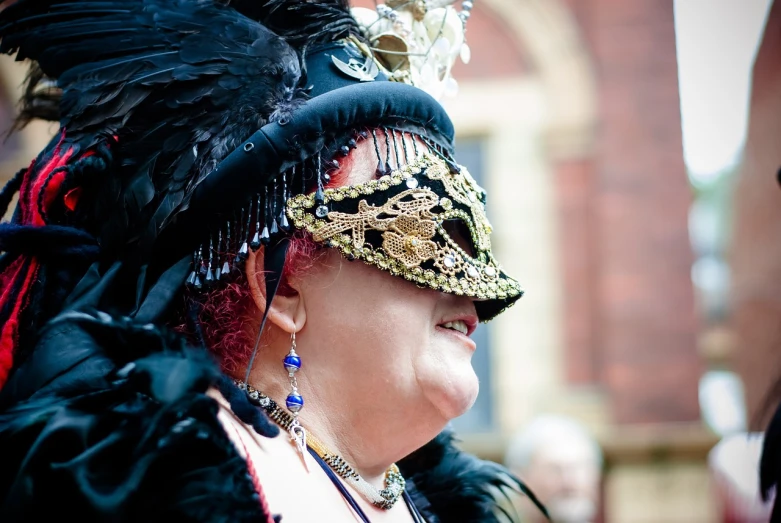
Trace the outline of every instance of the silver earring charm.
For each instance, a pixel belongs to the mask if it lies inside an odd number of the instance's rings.
[[[283,365],[288,374],[291,390],[286,399],[286,406],[292,415],[292,421],[289,428],[289,432],[299,451],[303,456],[306,450],[306,431],[300,424],[298,420],[298,414],[304,405],[304,399],[298,391],[297,385],[296,374],[301,369],[301,359],[296,352],[295,331],[291,336],[291,347],[289,352],[283,360]]]

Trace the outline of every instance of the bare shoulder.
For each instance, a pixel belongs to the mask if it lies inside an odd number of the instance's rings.
[[[247,462],[248,468],[255,478],[261,492],[273,514],[282,514],[286,522],[302,522],[319,520],[323,514],[339,515],[339,521],[352,521],[353,517],[346,504],[314,460],[308,455],[303,457],[292,445],[286,432],[282,431],[279,436],[272,438],[259,435],[249,426],[245,424],[232,412],[226,399],[215,389],[211,389],[208,394],[217,401],[220,407],[218,418],[239,453]]]
[[[284,429],[278,437],[270,438],[259,435],[249,426],[243,423],[231,410],[227,400],[215,389],[211,389],[208,394],[217,401],[220,407],[218,418],[240,454],[246,461],[272,514],[281,514],[288,523],[319,521],[326,515],[333,521],[359,521],[356,515],[314,459],[308,454],[303,456],[297,451]],[[364,502],[356,491],[355,499],[370,516],[372,521],[383,521],[391,523],[413,521],[404,504],[400,503],[390,511],[382,511]]]

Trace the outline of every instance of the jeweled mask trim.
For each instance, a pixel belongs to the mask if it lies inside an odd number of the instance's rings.
[[[477,307],[482,321],[488,321],[523,294],[518,282],[506,275],[492,255],[490,240],[491,227],[484,212],[484,193],[464,168],[459,172],[452,172],[444,161],[428,153],[414,162],[379,178],[365,183],[324,190],[322,204],[317,204],[315,194],[294,196],[287,201],[287,216],[295,227],[310,232],[316,241],[338,249],[348,259],[358,259],[422,286],[457,295],[464,295],[480,300],[500,300],[504,302],[491,307]],[[461,220],[469,230],[474,256],[464,250],[446,231],[444,223],[449,220]]]

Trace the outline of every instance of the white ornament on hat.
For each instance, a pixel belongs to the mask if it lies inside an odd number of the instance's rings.
[[[408,83],[429,93],[437,100],[455,95],[458,87],[451,75],[453,64],[460,57],[465,64],[471,59],[471,52],[465,41],[465,25],[472,7],[472,1],[462,1],[462,11],[458,12],[453,6],[455,0],[388,0],[386,4],[379,4],[376,11],[365,8],[353,8],[352,13],[369,42],[375,58],[393,80]]]

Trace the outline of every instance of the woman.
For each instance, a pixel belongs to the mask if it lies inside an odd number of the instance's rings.
[[[88,1],[20,0],[0,13],[0,49],[38,62],[30,79],[23,116],[57,118],[62,129],[49,147],[3,191],[1,203],[20,191],[13,222],[0,229],[3,241],[0,358],[0,441],[6,455],[0,476],[2,520],[36,520],[66,513],[85,520],[296,521],[492,521],[496,516],[495,496],[503,489],[524,487],[501,468],[457,452],[443,427],[473,403],[478,383],[469,363],[475,345],[468,337],[479,321],[488,321],[521,296],[519,285],[503,273],[491,254],[484,192],[452,159],[453,128],[440,105],[420,88],[436,94],[448,86],[450,66],[460,50],[470,2],[460,14],[439,2],[395,2],[353,18],[344,2],[177,0]],[[219,371],[204,347],[218,357]]]

